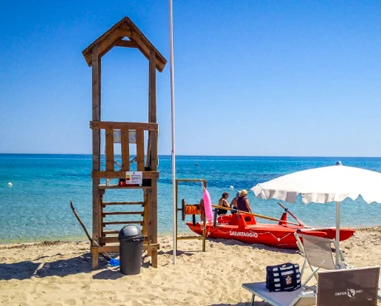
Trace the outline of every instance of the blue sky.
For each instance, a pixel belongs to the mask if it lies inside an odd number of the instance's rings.
[[[176,154],[203,155],[284,155],[307,156],[380,156],[381,114],[381,1],[200,1],[173,0],[174,22],[176,116]],[[168,61],[163,73],[157,73],[158,120],[160,128],[159,154],[171,154],[171,110],[170,106],[168,1],[70,1],[29,1],[5,0],[0,3],[0,128],[0,153],[91,153],[91,72],[82,55],[83,50],[124,16],[128,16],[165,57]],[[102,120],[147,122],[148,61],[136,50],[115,48],[102,59]]]

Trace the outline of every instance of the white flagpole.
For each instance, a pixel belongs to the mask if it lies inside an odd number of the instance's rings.
[[[177,234],[176,223],[177,212],[176,197],[176,192],[175,188],[176,182],[176,169],[175,146],[175,110],[174,71],[174,63],[173,40],[173,21],[172,0],[169,0],[169,10],[170,42],[170,74],[171,96],[171,117],[172,139],[172,149],[171,153],[172,157],[172,189],[173,211],[173,264],[176,264]]]

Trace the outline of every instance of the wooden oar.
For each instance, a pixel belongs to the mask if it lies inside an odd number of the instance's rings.
[[[289,212],[288,208],[285,207],[282,203],[278,202],[279,205],[288,213],[300,224],[298,225],[305,226],[307,225],[303,222],[290,211]]]
[[[70,201],[70,206],[75,216],[85,232],[85,233],[89,240],[92,246],[93,242],[98,246],[100,245],[95,240],[93,241],[88,232],[86,228],[76,211],[72,203],[72,201]],[[109,254],[105,253],[99,253],[99,255],[100,255],[105,258],[105,259],[109,261],[111,258],[111,256]]]
[[[279,222],[283,222],[294,225],[301,225],[296,223],[284,220],[282,220],[266,216],[252,213],[249,213],[245,211],[240,210],[236,210],[237,212],[249,215],[252,215],[261,218],[270,220]],[[229,211],[233,210],[233,209],[222,206],[215,205],[211,205],[214,207],[220,209],[229,210]],[[235,212],[235,209],[234,210]]]

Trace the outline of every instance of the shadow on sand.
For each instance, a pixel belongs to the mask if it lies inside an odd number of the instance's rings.
[[[0,280],[6,280],[17,279],[19,280],[30,279],[34,277],[42,278],[52,276],[64,276],[82,273],[89,273],[93,271],[91,267],[91,253],[84,253],[76,257],[67,259],[59,259],[55,261],[48,262],[49,256],[43,256],[32,261],[25,261],[6,264],[8,263],[0,263]],[[250,246],[254,249],[267,250],[267,251],[292,254],[296,254],[300,251],[292,249],[280,249],[259,244],[246,244],[236,240],[216,239],[208,238],[209,241],[216,243],[220,243],[232,246],[236,245],[243,246]],[[91,276],[95,279],[118,279],[125,275],[119,272],[119,267],[108,267],[108,262],[100,256],[99,261],[99,272]],[[183,255],[188,256],[192,256],[200,252],[198,250],[186,251],[178,250],[176,251],[177,256]],[[170,255],[174,254],[172,250],[166,251],[159,250],[158,254],[163,255],[165,254]],[[143,262],[142,269],[150,267],[150,262]],[[64,255],[58,254],[55,256],[62,256]],[[242,303],[236,305],[247,305]],[[221,305],[229,305],[227,304],[218,304]]]
[[[73,258],[58,260],[50,262],[44,262],[44,257],[37,258],[35,262],[31,261],[25,261],[8,264],[4,263],[0,263],[0,280],[19,279],[17,280],[29,279],[33,277],[38,277],[40,278],[52,276],[64,276],[81,273],[88,273],[92,271],[91,266],[91,253],[85,253],[81,255]],[[100,267],[104,268],[108,262],[100,257]]]
[[[41,278],[53,276],[60,276],[60,277],[82,273],[86,273],[97,272],[91,277],[94,279],[104,279],[113,280],[126,276],[120,272],[119,266],[114,267],[108,266],[108,261],[101,257],[99,259],[99,269],[95,271],[92,268],[92,260],[91,253],[83,253],[77,257],[47,262],[49,256],[44,256],[37,258],[33,261],[27,261],[17,262],[9,264],[5,263],[0,263],[0,280],[9,280],[13,279],[22,280],[35,278]],[[150,262],[143,262],[141,268],[143,269],[148,268],[151,266]],[[55,255],[60,257],[60,254]]]
[[[199,250],[190,250],[186,251],[178,250],[176,252],[176,256],[184,255],[188,256],[192,256],[200,252]],[[159,252],[158,250],[158,255],[165,255],[163,254],[171,255],[173,254],[173,250],[170,250],[165,252],[160,250]]]

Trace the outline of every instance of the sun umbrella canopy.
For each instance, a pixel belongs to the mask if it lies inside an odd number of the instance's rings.
[[[288,202],[295,203],[297,196],[301,194],[303,204],[313,202],[317,203],[340,202],[348,197],[354,200],[360,196],[368,203],[375,202],[381,203],[381,173],[364,169],[339,165],[332,166],[323,167],[300,171],[282,176],[264,183],[260,183],[251,189],[257,197],[267,199],[274,198]]]
[[[300,171],[279,177],[264,183],[258,184],[251,189],[257,197],[267,199],[274,198],[288,202],[295,203],[297,196],[301,194],[303,203],[306,204],[312,202],[319,203],[336,202],[336,238],[335,240],[336,248],[339,249],[340,234],[340,202],[347,198],[356,199],[361,195],[364,200],[368,203],[375,202],[381,203],[381,173],[359,168],[344,166],[340,163],[334,166],[323,167]],[[336,264],[339,269],[341,266],[339,252],[336,252]]]

